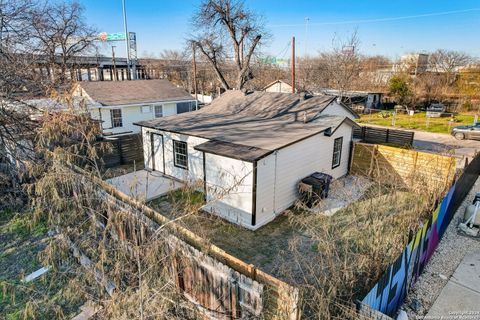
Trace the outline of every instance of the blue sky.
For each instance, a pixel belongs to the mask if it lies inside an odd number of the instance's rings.
[[[402,1],[331,1],[297,0],[291,1],[255,0],[246,0],[247,6],[256,11],[264,17],[268,29],[273,36],[268,45],[263,48],[264,52],[279,57],[288,56],[287,46],[292,36],[296,35],[297,53],[302,56],[305,52],[312,55],[321,50],[327,50],[331,48],[333,36],[344,38],[357,28],[361,43],[360,52],[367,54],[380,54],[395,58],[406,52],[421,51],[432,51],[438,48],[461,50],[480,58],[480,1],[463,0],[459,1],[432,0]],[[157,54],[165,49],[182,49],[191,29],[189,21],[199,2],[195,0],[126,0],[129,30],[137,33],[138,54]],[[123,25],[121,0],[79,0],[84,6],[87,21],[101,31],[112,32],[123,32]],[[117,56],[124,56],[124,50],[119,42],[117,52]],[[305,20],[308,16],[309,21],[308,34],[306,33]],[[428,15],[417,18],[404,18],[418,15]],[[449,13],[440,15],[426,14]]]

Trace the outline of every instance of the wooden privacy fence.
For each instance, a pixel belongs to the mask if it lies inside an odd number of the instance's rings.
[[[381,145],[376,145],[361,143],[354,143],[352,152],[351,171],[354,174],[359,174],[368,176],[382,182],[398,183],[410,189],[421,188],[431,188],[432,191],[448,188],[453,180],[456,170],[456,159],[452,157],[421,152]]]
[[[296,320],[300,319],[300,295],[298,289],[260,270],[229,254],[151,208],[119,191],[111,185],[94,176],[89,175],[78,167],[69,166],[73,171],[84,176],[88,176],[89,181],[98,186],[98,192],[110,202],[115,204],[122,211],[137,217],[136,221],[146,221],[147,225],[155,224],[156,228],[160,227],[168,233],[167,244],[171,254],[170,265],[172,278],[178,289],[210,319],[222,319],[254,318]],[[133,226],[126,226],[125,230],[116,230],[121,238],[137,232]],[[142,230],[139,234],[146,234]]]
[[[412,146],[414,138],[414,132],[408,131],[373,127],[363,126],[359,128],[354,128],[353,137],[367,143],[382,144],[389,144],[403,146]]]
[[[112,145],[112,149],[107,153],[102,155],[102,160],[104,164],[105,168],[109,168],[114,167],[119,165],[137,163],[143,163],[143,145],[142,138],[140,134],[132,134],[128,135],[113,137],[107,137],[102,141],[105,143],[109,143]]]

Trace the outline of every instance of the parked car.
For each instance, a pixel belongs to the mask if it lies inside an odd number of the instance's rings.
[[[453,128],[451,133],[455,138],[460,140],[467,139],[480,140],[480,122],[477,123],[473,125],[463,126],[458,126]]]
[[[442,113],[446,111],[446,106],[443,104],[439,102],[434,102],[430,104],[426,109],[427,112],[438,112]]]

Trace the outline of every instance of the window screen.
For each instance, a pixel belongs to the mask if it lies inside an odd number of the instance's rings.
[[[114,128],[123,126],[122,119],[122,113],[121,109],[111,109],[110,111],[111,117],[111,121],[113,129]]]
[[[340,165],[342,149],[343,139],[343,137],[339,137],[341,138],[336,138],[334,141],[333,155],[332,164],[332,168],[338,167]]]
[[[187,147],[187,143],[180,141],[173,140],[174,158],[174,165],[176,166],[184,169],[188,169],[188,158]]]

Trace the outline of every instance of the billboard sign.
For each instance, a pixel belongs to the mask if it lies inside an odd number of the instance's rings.
[[[100,41],[104,42],[113,41],[125,41],[126,39],[125,33],[120,32],[116,33],[113,33],[101,32],[98,37]]]

